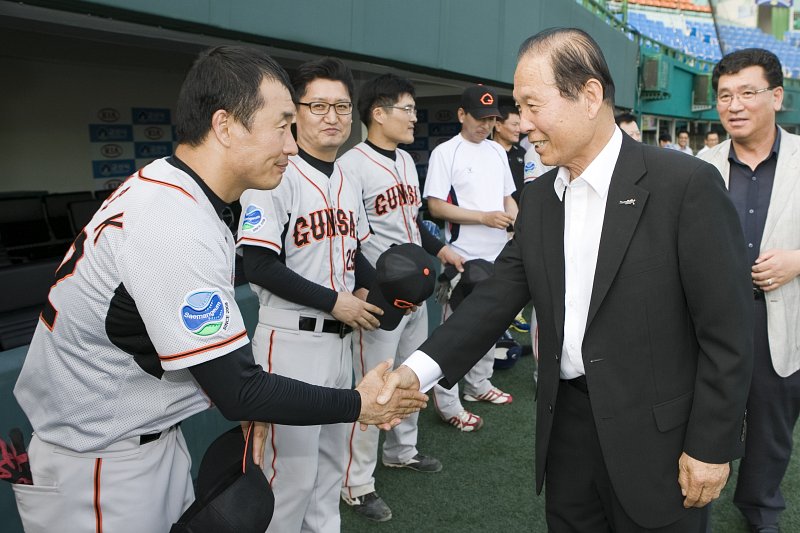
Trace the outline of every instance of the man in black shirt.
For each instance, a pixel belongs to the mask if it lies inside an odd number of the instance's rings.
[[[519,205],[519,196],[521,193],[524,181],[524,162],[525,150],[519,146],[520,128],[520,118],[518,112],[514,106],[500,106],[499,109],[501,115],[497,120],[494,129],[492,139],[503,147],[507,153],[509,164],[516,188],[516,192],[512,193],[512,197]]]

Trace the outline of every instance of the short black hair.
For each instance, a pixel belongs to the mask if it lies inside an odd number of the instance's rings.
[[[680,136],[680,135],[685,133],[685,134],[689,135],[689,133],[687,129],[681,129],[676,132],[676,136]]]
[[[242,46],[226,46],[212,47],[200,53],[185,78],[180,90],[176,106],[176,135],[178,143],[196,146],[202,143],[211,128],[211,117],[219,110],[225,110],[249,130],[253,117],[264,104],[260,91],[260,85],[264,79],[275,81],[283,85],[294,99],[292,88],[286,71],[268,55],[258,49]]]
[[[783,87],[783,73],[780,61],[776,55],[768,50],[760,48],[748,48],[736,51],[726,55],[720,60],[714,68],[712,75],[712,87],[716,93],[718,86],[719,78],[724,75],[733,75],[750,66],[759,66],[763,68],[769,88]]]
[[[618,126],[623,123],[637,123],[637,119],[632,113],[624,112],[615,116],[615,122]]]
[[[372,124],[372,110],[378,107],[395,105],[404,94],[408,94],[415,99],[415,89],[412,83],[407,79],[391,73],[387,73],[371,79],[364,83],[359,90],[358,109],[361,121],[368,127]]]
[[[308,85],[317,79],[326,79],[343,83],[352,102],[355,96],[354,78],[351,71],[344,62],[337,58],[329,57],[324,57],[303,63],[297,69],[292,76],[291,80],[297,99],[304,97]]]
[[[515,106],[509,105],[501,105],[498,109],[500,113],[500,117],[497,118],[497,121],[501,123],[505,122],[508,118],[510,114],[514,114],[519,116],[519,110]]]
[[[534,35],[525,40],[519,50],[518,59],[529,53],[548,53],[556,85],[562,97],[575,101],[580,91],[590,79],[596,79],[602,85],[604,101],[613,106],[615,94],[615,86],[602,51],[596,41],[586,32],[577,28],[548,28]]]
[[[660,142],[664,141],[670,143],[672,142],[672,139],[669,133],[664,133],[660,134],[658,139],[659,141]]]
[[[706,133],[705,135],[705,139],[708,139],[709,135],[714,134],[720,136],[719,132],[717,130],[713,129],[709,129]]]

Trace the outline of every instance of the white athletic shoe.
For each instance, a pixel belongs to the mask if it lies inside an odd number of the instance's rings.
[[[513,402],[513,398],[510,394],[506,393],[495,387],[494,387],[485,393],[478,396],[475,396],[465,393],[463,397],[465,401],[475,402],[480,401],[488,402],[494,404],[509,404]]]
[[[445,421],[454,426],[463,432],[472,432],[477,431],[482,427],[483,423],[482,418],[466,410],[462,410],[457,416],[454,416]]]

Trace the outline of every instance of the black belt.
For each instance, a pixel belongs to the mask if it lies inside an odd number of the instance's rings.
[[[140,436],[140,445],[144,445],[150,442],[151,442],[155,441],[159,439],[162,433],[163,432],[157,432],[159,433],[155,433],[143,435]]]
[[[765,294],[763,290],[757,287],[753,287],[753,292],[754,300],[762,300],[765,298]]]
[[[140,441],[140,445],[144,445],[151,442],[158,440],[162,434],[180,425],[180,421],[173,426],[161,432],[153,433],[139,436]]]
[[[560,380],[561,382],[571,386],[578,390],[587,396],[589,394],[587,381],[585,375],[582,375],[575,378],[567,380]]]
[[[325,333],[333,333],[338,334],[340,338],[344,338],[348,334],[352,332],[353,328],[345,323],[336,320],[324,319],[321,331]],[[299,317],[298,329],[304,331],[315,331],[316,325],[318,319],[313,317]]]

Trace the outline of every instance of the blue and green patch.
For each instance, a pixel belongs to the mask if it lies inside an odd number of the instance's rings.
[[[249,204],[244,211],[242,227],[242,231],[251,233],[255,232],[262,227],[265,222],[264,210],[255,204]]]
[[[215,334],[227,324],[228,310],[228,303],[222,299],[219,291],[213,290],[204,290],[188,294],[185,299],[185,305],[181,309],[181,317],[187,330],[196,335],[205,337]]]

